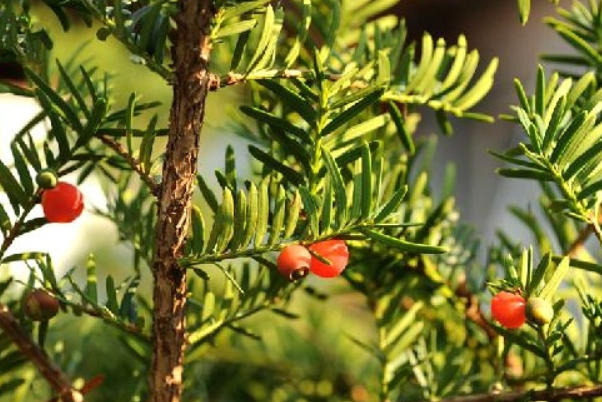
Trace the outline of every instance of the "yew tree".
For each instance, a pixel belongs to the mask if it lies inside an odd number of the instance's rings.
[[[463,35],[451,43],[424,32],[417,41],[408,37],[404,19],[391,11],[397,0],[0,0],[0,70],[9,63],[23,70],[23,81],[0,81],[0,92],[32,99],[41,109],[10,140],[10,157],[0,161],[0,401],[329,401],[380,402],[437,400],[458,402],[592,399],[602,395],[602,268],[600,210],[602,199],[602,1],[575,1],[544,21],[572,47],[572,53],[543,55],[541,67],[534,66],[534,89],[515,81],[516,103],[501,117],[479,113],[478,105],[491,89],[499,60],[482,60]],[[489,151],[501,164],[498,175],[537,182],[540,193],[536,206],[509,206],[512,214],[533,236],[527,243],[500,229],[494,244],[480,244],[478,231],[463,223],[455,203],[454,168],[448,168],[442,187],[433,182],[432,168],[437,136],[453,134],[454,122],[463,119],[520,128],[525,137],[511,149]],[[130,250],[115,270],[94,254],[72,266],[61,266],[33,243],[29,252],[16,251],[14,242],[48,225],[71,225],[84,214],[103,217],[118,231],[117,245]],[[128,50],[120,71],[102,71],[103,51],[90,60],[57,56],[49,11],[64,32],[83,24],[87,44],[109,42]],[[143,66],[171,90],[168,99],[149,99],[144,79],[132,84],[138,89],[124,97],[110,82],[133,65]],[[221,165],[208,175],[202,169],[208,122],[231,135]],[[99,206],[83,188],[95,182],[105,195]],[[517,1],[519,21],[527,23],[530,1]],[[213,101],[229,116],[219,120],[205,112]],[[227,104],[218,94],[237,90],[236,104]],[[430,135],[422,121],[436,120],[440,133]],[[39,123],[48,127],[42,139],[31,132]],[[168,119],[159,117],[160,104],[170,104]]]

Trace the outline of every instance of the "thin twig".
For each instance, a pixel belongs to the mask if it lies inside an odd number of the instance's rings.
[[[572,243],[567,251],[567,256],[573,258],[577,258],[579,253],[580,249],[583,248],[584,244],[593,232],[593,225],[589,224],[582,229],[573,243]]]
[[[65,402],[83,402],[83,396],[81,392],[75,389],[65,374],[52,362],[44,351],[36,344],[31,339],[23,330],[14,316],[5,304],[0,303],[0,326],[3,330],[17,347],[36,367],[51,386],[58,394],[61,400]]]
[[[98,318],[112,326],[129,334],[144,342],[150,343],[150,336],[142,331],[142,329],[133,324],[129,324],[118,320],[108,311],[104,311],[101,309],[79,305],[65,300],[61,300],[76,309],[80,309],[82,313],[84,313],[92,317]]]
[[[466,277],[460,279],[458,286],[455,288],[455,295],[460,298],[466,301],[465,315],[467,319],[474,323],[485,332],[490,340],[494,339],[498,335],[494,328],[489,323],[482,312],[478,298],[468,289]]]
[[[530,400],[533,401],[544,401],[553,402],[565,399],[581,399],[602,396],[602,383],[590,386],[581,386],[568,388],[554,389],[530,390],[518,390],[500,393],[493,392],[489,393],[461,396],[439,399],[439,402],[509,402]],[[420,402],[429,402],[425,400]]]
[[[591,234],[595,234],[597,238],[602,246],[602,234],[600,231],[600,226],[599,226],[602,222],[602,217],[598,214],[597,218],[597,222],[592,220],[592,222],[584,227],[579,233],[577,237],[570,246],[567,251],[566,255],[572,258],[578,258],[579,251],[583,248],[585,243],[588,239]]]
[[[311,70],[289,69],[271,69],[269,70],[263,70],[246,74],[230,72],[222,76],[215,74],[209,74],[208,90],[214,91],[226,87],[248,82],[248,81],[264,79],[280,79],[303,78],[314,79],[316,74]],[[361,80],[356,80],[351,83],[349,87],[357,89],[365,88],[369,83]],[[335,73],[325,74],[325,78],[331,81],[336,81],[341,78],[341,74]]]
[[[148,185],[150,189],[152,194],[157,195],[159,186],[157,182],[149,175],[144,171],[139,160],[131,155],[119,142],[105,135],[101,134],[95,135],[106,145],[110,148],[114,150],[117,154],[123,157],[126,161],[139,176],[143,182],[144,182]]]
[[[9,232],[4,239],[0,247],[0,261],[1,261],[5,253],[12,244],[19,234],[26,217],[36,204],[36,200],[41,192],[38,191],[24,208],[18,219],[11,228]]]

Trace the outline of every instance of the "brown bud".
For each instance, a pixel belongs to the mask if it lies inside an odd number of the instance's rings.
[[[59,301],[43,289],[34,289],[25,295],[22,301],[22,307],[25,314],[28,318],[34,321],[45,321],[55,316],[59,310]]]

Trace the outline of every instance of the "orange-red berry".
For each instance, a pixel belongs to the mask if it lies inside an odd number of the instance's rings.
[[[309,272],[310,262],[312,257],[308,250],[304,246],[298,245],[291,245],[284,248],[280,253],[277,260],[277,265],[280,273],[285,277],[293,281],[305,277]]]
[[[524,324],[526,320],[526,300],[520,295],[505,291],[501,291],[492,298],[491,305],[492,317],[503,326],[510,329],[514,329],[518,328]]]
[[[346,243],[343,240],[333,239],[314,243],[308,247],[313,253],[317,254],[330,262],[330,265],[313,256],[312,255],[310,267],[311,272],[320,277],[329,278],[337,276],[345,269],[349,259],[349,252]]]
[[[83,195],[76,186],[65,182],[58,182],[54,188],[43,190],[41,197],[41,202],[44,214],[47,220],[52,223],[67,223],[71,222],[81,215],[84,207]]]

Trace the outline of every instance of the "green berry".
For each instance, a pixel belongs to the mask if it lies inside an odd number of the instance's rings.
[[[46,168],[40,171],[36,177],[36,182],[40,188],[47,189],[51,189],[56,186],[58,182],[58,178],[55,172],[51,169]]]
[[[554,312],[553,308],[549,302],[544,299],[536,297],[528,299],[527,306],[527,317],[532,321],[540,325],[544,325],[550,323],[554,316]]]

